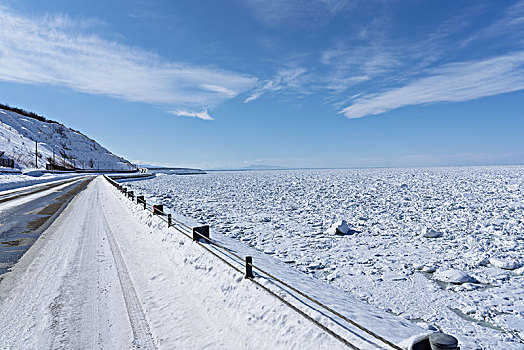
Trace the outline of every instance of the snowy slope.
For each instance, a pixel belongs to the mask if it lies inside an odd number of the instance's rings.
[[[47,163],[53,162],[53,149],[54,151],[54,163],[63,166],[70,167],[75,166],[82,169],[95,170],[131,170],[136,169],[130,162],[113,154],[95,141],[80,133],[57,123],[44,122],[24,116],[14,112],[0,109],[0,152],[5,151],[4,157],[14,159],[16,168],[24,169],[35,167],[35,141],[38,142],[38,168],[45,168]]]

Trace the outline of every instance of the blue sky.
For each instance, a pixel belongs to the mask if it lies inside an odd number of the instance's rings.
[[[524,164],[524,1],[421,1],[299,0],[163,1],[157,0],[71,1],[0,0],[0,102],[28,109],[84,132],[118,155],[152,164],[209,168],[233,168],[256,163],[295,167],[348,167]]]

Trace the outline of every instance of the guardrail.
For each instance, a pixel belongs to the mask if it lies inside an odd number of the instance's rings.
[[[0,166],[5,167],[14,168],[14,161],[13,159],[5,158],[0,158]]]
[[[360,349],[352,344],[346,339],[283,298],[274,291],[263,285],[254,278],[255,274],[252,270],[257,270],[257,275],[266,276],[266,280],[270,281],[278,287],[283,286],[320,307],[325,311],[337,317],[390,347],[396,350],[402,350],[404,349],[347,317],[307,294],[299,290],[258,266],[254,264],[251,256],[242,257],[218,242],[210,238],[208,225],[193,227],[188,226],[184,223],[173,218],[171,214],[165,212],[162,205],[149,204],[143,195],[136,195],[135,192],[118,183],[108,176],[103,175],[112,185],[133,202],[141,206],[146,210],[157,216],[166,223],[168,228],[172,228],[198,244],[216,257],[235,270],[244,274],[245,278],[249,280],[279,300],[292,309],[347,346],[352,349]],[[439,337],[431,337],[424,339],[413,345],[413,349],[423,350],[438,349],[459,350],[457,339],[449,335],[441,333],[433,333]],[[239,265],[245,265],[245,271],[243,271],[212,249],[207,246],[212,245],[225,253],[229,258],[233,257]],[[440,345],[439,342],[445,342]],[[441,345],[447,347],[439,347]]]

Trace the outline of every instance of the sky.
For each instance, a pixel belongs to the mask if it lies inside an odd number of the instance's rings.
[[[0,0],[0,102],[32,111],[81,131],[129,161],[158,165],[212,169],[262,165],[290,167],[333,168],[524,164],[524,1],[349,0],[235,0],[213,1],[128,0],[82,1],[56,0]]]

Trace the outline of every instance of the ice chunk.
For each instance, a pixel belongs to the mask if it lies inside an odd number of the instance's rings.
[[[495,258],[494,259],[493,257],[489,259],[489,261],[493,266],[504,269],[509,270],[514,270],[523,265],[514,260],[509,259]]]
[[[437,269],[438,268],[434,265],[428,264],[430,265],[425,265],[422,267],[422,271],[428,273],[434,273]]]
[[[325,232],[332,235],[336,234],[340,234],[343,235],[349,233],[350,229],[345,220],[341,220],[336,222]]]
[[[446,270],[440,270],[435,273],[435,279],[444,282],[456,284],[469,283],[476,283],[477,281],[476,279],[465,272],[457,269],[450,269]]]
[[[338,277],[338,272],[336,271],[334,272],[333,272],[326,276],[326,278],[328,281],[332,281]]]
[[[322,267],[322,263],[317,261],[310,263],[307,267],[307,269],[320,269]]]
[[[479,266],[487,266],[489,263],[489,257],[483,256],[484,257],[480,257],[477,261],[476,264]]]
[[[424,264],[422,263],[417,263],[419,262],[415,263],[414,263],[412,267],[414,268],[412,269],[418,270],[422,270],[424,268]]]
[[[422,233],[423,237],[428,238],[435,238],[442,237],[442,232],[432,229],[423,228]]]
[[[465,289],[470,291],[475,290],[481,287],[480,286],[480,285],[475,284],[471,283],[464,283],[463,286]]]

